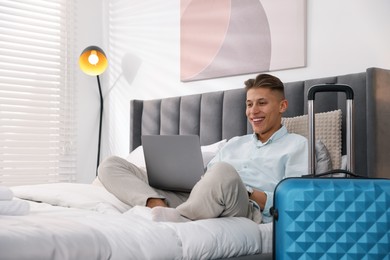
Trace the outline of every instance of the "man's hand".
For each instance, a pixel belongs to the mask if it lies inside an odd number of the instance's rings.
[[[261,210],[263,210],[265,206],[267,198],[267,195],[263,191],[257,190],[254,189],[253,192],[249,198],[254,201],[259,205]]]

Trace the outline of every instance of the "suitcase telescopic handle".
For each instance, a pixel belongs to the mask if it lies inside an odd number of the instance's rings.
[[[353,120],[353,104],[354,94],[353,90],[350,86],[342,84],[321,84],[312,86],[308,91],[308,106],[309,128],[309,170],[310,174],[315,175],[315,126],[314,128],[315,121],[314,104],[315,94],[319,92],[344,92],[346,95],[346,131],[347,165],[347,170],[354,173],[354,158],[353,141],[354,137]]]
[[[318,92],[345,92],[346,94],[346,99],[349,100],[353,100],[354,98],[354,94],[353,90],[350,86],[342,84],[322,84],[320,85],[315,85],[310,88],[308,92],[308,100],[314,100],[315,98],[315,94]]]

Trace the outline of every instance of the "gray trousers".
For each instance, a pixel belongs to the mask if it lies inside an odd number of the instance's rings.
[[[158,198],[165,199],[169,207],[175,207],[182,216],[194,220],[222,217],[246,217],[258,223],[261,223],[261,214],[258,208],[250,201],[244,184],[235,169],[230,165],[226,163],[218,163],[208,170],[198,183],[194,187],[190,193],[176,192],[157,189],[149,186],[147,178],[147,173],[133,164],[120,157],[113,156],[108,158],[101,163],[99,167],[98,174],[99,179],[106,189],[123,202],[131,206],[139,205],[144,207],[149,198]]]

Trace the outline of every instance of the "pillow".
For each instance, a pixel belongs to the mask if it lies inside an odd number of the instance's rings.
[[[203,159],[204,167],[206,167],[209,162],[225,144],[228,141],[225,139],[218,142],[205,146],[201,146],[201,148]],[[126,160],[134,164],[140,168],[146,170],[146,166],[144,157],[143,146],[139,146],[134,150],[127,156]]]
[[[40,184],[16,186],[11,187],[11,189],[15,195],[15,197],[22,199],[47,203],[56,206],[66,207],[90,210],[108,214],[117,214],[125,212],[130,209],[130,207],[118,199],[103,187],[95,185],[76,183],[47,183],[45,184]]]
[[[318,139],[315,143],[315,156],[316,160],[315,169],[315,173],[318,174],[322,173],[327,172],[333,169],[332,164],[331,158],[328,150],[324,144],[319,140]]]
[[[205,146],[201,146],[202,156],[203,156],[204,168],[206,168],[208,164],[215,156],[222,147],[226,144],[227,140],[228,139],[225,139],[218,142]]]
[[[131,152],[130,153],[127,157],[126,160],[132,163],[142,169],[146,170],[146,165],[144,157],[143,147],[142,146],[138,146],[136,149]]]
[[[315,114],[315,130],[316,140],[321,140],[327,149],[330,155],[333,168],[337,169],[341,167],[341,158],[342,136],[341,130],[342,116],[341,110],[335,110],[330,112],[318,113]],[[294,117],[288,118],[282,118],[282,124],[285,125],[289,132],[296,133],[304,136],[308,139],[308,115]]]

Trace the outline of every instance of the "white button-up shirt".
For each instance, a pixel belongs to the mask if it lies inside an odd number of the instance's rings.
[[[273,193],[276,186],[283,178],[290,177],[296,177],[308,174],[308,143],[306,138],[298,134],[288,133],[286,127],[283,126],[276,132],[264,143],[257,139],[256,134],[252,134],[231,138],[210,162],[208,168],[212,166],[214,163],[223,161],[232,165],[237,171],[245,185],[250,186],[254,188],[265,192],[267,196],[267,200],[263,212],[263,222],[270,221],[270,214],[269,210],[273,203]]]

